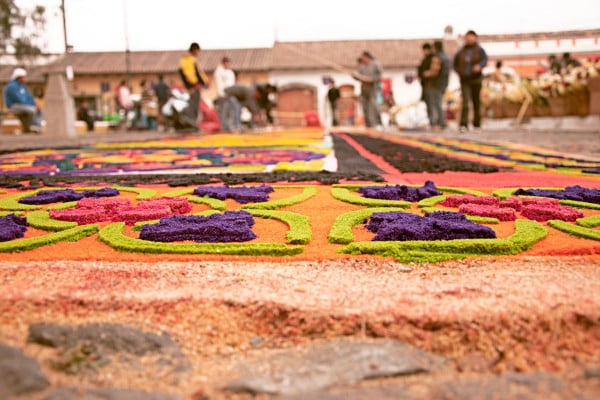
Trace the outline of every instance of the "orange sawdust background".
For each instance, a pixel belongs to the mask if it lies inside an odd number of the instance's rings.
[[[278,262],[305,261],[345,260],[361,258],[382,258],[378,256],[340,254],[336,252],[344,245],[329,244],[327,237],[335,219],[341,214],[363,208],[334,199],[330,192],[331,186],[317,186],[317,195],[300,203],[280,209],[298,213],[309,217],[312,231],[312,241],[304,249],[303,253],[293,256],[277,257],[273,256],[254,256],[155,254],[134,253],[117,251],[99,241],[97,234],[81,239],[76,242],[62,242],[19,253],[0,253],[0,259],[4,261],[50,261],[57,260],[149,262],[168,261],[221,261],[228,260]],[[546,226],[548,230],[548,236],[529,250],[518,255],[591,255],[600,259],[600,242],[574,237]],[[256,223],[253,229],[258,237],[252,242],[261,243],[285,243],[285,234],[289,228],[284,223],[274,220],[255,218]],[[290,186],[289,188],[277,188],[270,196],[271,201],[293,196],[302,193],[302,188]],[[510,236],[514,231],[514,222],[502,222],[489,227],[495,230],[499,238]],[[374,236],[361,225],[354,228],[355,241],[368,241]],[[175,189],[164,186],[151,186],[157,193],[157,197]],[[43,235],[48,233],[29,227],[26,237]],[[240,209],[241,205],[232,200],[226,200],[228,210]],[[207,205],[193,204],[193,213],[209,209]],[[135,202],[135,193],[122,192],[121,196]],[[132,237],[137,237],[137,233],[127,228],[125,234]],[[598,211],[582,210],[585,216],[595,215]],[[411,212],[421,215],[420,211],[414,203]],[[492,189],[478,189],[491,195]],[[5,195],[18,193],[11,191]],[[100,223],[104,226],[109,223]]]

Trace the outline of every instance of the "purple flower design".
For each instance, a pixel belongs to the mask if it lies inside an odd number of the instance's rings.
[[[218,186],[205,186],[207,187],[200,186],[194,190],[193,194],[201,197],[206,196],[217,199],[222,200],[229,198],[237,201],[242,204],[257,202],[264,202],[269,200],[269,194],[275,190],[271,186],[267,185],[263,185],[250,187],[244,186],[240,187]]]
[[[600,204],[600,189],[595,189],[587,188],[577,185],[567,187],[563,190],[526,189],[521,188],[514,192],[515,195],[524,195],[546,197],[562,200],[571,200],[580,201],[597,204]]]
[[[420,201],[420,200],[442,194],[431,180],[425,182],[424,187],[417,187],[417,188],[404,185],[369,186],[365,186],[358,189],[358,193],[362,194],[364,197],[369,198],[389,200],[404,200],[412,202]]]
[[[218,243],[219,242],[243,242],[255,239],[256,235],[252,232],[251,228],[254,224],[254,220],[251,214],[245,211],[227,211],[223,214],[214,214],[206,217],[202,216],[186,216],[178,215],[171,217],[161,219],[159,223],[147,225],[143,226],[140,235],[140,239],[158,242],[169,242],[191,240],[198,242]]]
[[[0,242],[8,241],[24,237],[27,227],[27,222],[25,217],[20,217],[13,214],[7,214],[9,215],[0,218]]]
[[[101,188],[103,189],[77,192],[72,189],[54,190],[45,190],[39,191],[36,195],[25,197],[19,200],[19,203],[33,205],[52,204],[50,203],[77,201],[85,198],[89,198],[112,197],[117,196],[121,193],[117,189],[111,188]]]
[[[373,213],[366,227],[370,231],[376,233],[372,241],[446,240],[484,238],[496,238],[496,234],[491,228],[469,221],[464,214],[452,212],[440,211],[426,214],[424,217],[413,214],[400,212]]]

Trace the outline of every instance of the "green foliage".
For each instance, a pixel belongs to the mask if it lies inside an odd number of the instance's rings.
[[[38,5],[30,9],[20,9],[14,0],[0,0],[0,49],[4,53],[13,53],[19,61],[28,57],[40,55],[42,51],[39,43],[44,33],[46,24],[45,7]]]

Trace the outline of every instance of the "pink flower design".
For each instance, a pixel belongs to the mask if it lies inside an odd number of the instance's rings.
[[[75,208],[60,210],[50,210],[50,217],[59,220],[76,222],[80,225],[108,221],[123,221],[128,225],[132,225],[139,221],[152,220],[179,214],[184,214],[189,212],[193,209],[186,198],[161,198],[141,201],[134,207],[128,199],[104,199],[84,198],[78,202]]]

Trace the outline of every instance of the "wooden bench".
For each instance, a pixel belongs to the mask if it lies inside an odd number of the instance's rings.
[[[0,129],[2,134],[18,134],[22,133],[22,123],[18,116],[9,111],[5,110],[0,110]]]

